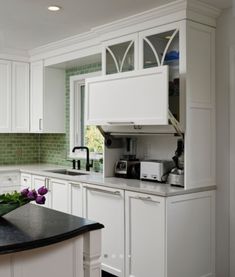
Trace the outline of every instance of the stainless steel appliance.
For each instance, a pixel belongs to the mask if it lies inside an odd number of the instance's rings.
[[[174,167],[169,174],[167,179],[167,183],[171,184],[173,186],[177,186],[184,187],[184,142],[182,139],[177,141],[177,148],[175,152],[175,156],[173,158],[175,165]]]
[[[115,167],[115,177],[129,178],[132,179],[139,179],[140,177],[140,161],[138,160],[120,160],[116,162]]]
[[[143,180],[148,180],[161,182],[165,182],[167,178],[167,175],[174,166],[174,165],[173,161],[167,160],[144,160],[146,161],[141,161],[140,170],[140,179]]]
[[[184,170],[176,168],[172,169],[172,170],[168,176],[167,181],[167,182],[173,186],[177,186],[184,187]]]

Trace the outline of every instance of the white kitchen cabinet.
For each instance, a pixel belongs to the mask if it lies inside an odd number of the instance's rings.
[[[102,66],[103,74],[111,74],[124,72],[131,71],[137,69],[138,65],[138,50],[137,46],[138,42],[138,34],[136,33],[131,35],[121,36],[121,37],[106,41],[102,43]]]
[[[24,62],[15,62],[0,60],[0,96],[1,100],[0,105],[0,132],[5,133],[9,133],[13,132],[16,133],[29,132],[29,64]]]
[[[4,133],[5,132],[11,132],[11,96],[11,63],[10,61],[0,60],[0,100],[1,98],[0,105],[0,132]]]
[[[11,171],[9,172],[1,172],[0,175],[0,194],[13,192],[14,191],[20,191],[20,173],[15,171]]]
[[[32,188],[36,189],[37,191],[40,187],[44,186],[48,189],[48,193],[45,195],[46,199],[45,207],[54,209],[63,212],[69,213],[71,209],[70,208],[70,184],[66,181],[58,179],[49,178],[49,177],[33,175],[32,178]]]
[[[31,189],[32,185],[32,178],[31,174],[21,173],[20,182],[21,190],[27,188]]]
[[[102,223],[105,227],[102,231],[102,270],[108,272],[117,276],[125,277],[124,268],[124,191],[118,189],[108,188],[106,187],[85,185],[84,194],[84,214],[86,218],[97,221]]]
[[[91,125],[157,125],[168,125],[168,66],[163,66],[157,68],[114,74],[107,76],[97,77],[86,79],[86,124]]]
[[[30,109],[29,102],[29,65],[28,63],[18,62],[13,62],[12,65],[12,132],[17,133],[29,132],[29,107]]]
[[[165,198],[151,195],[133,192],[125,192],[125,203],[126,241],[126,277],[136,276],[136,277],[140,276],[151,277],[155,276],[160,277],[165,277],[165,253],[166,255],[165,246]]]
[[[195,277],[214,276],[215,259],[214,255],[215,251],[215,191],[206,191],[197,193],[168,197],[166,198],[147,194],[131,192],[125,192],[125,207],[126,211],[125,215],[126,229],[126,277],[138,276],[153,277],[151,276],[164,277],[186,277],[191,276]]]
[[[50,208],[52,207],[51,200],[51,188],[49,186],[49,178],[45,177],[46,176],[33,175],[32,178],[32,189],[38,190],[40,187],[44,186],[48,189],[48,193],[45,195],[46,199],[45,205],[42,205],[48,208]],[[35,203],[34,201],[33,203]]]
[[[198,193],[169,197],[168,196],[166,204],[167,210],[166,214],[167,222],[167,228],[166,232],[167,240],[166,246],[167,268],[167,277],[196,277],[215,276],[215,191],[207,191]]]
[[[70,211],[70,184],[66,181],[58,179],[49,179],[49,189],[51,192],[51,208],[55,210],[67,213],[71,212]]]
[[[65,133],[65,71],[61,69],[54,68],[44,67],[43,61],[39,61],[31,63],[31,82],[30,93],[30,118],[31,116],[30,128],[31,132],[36,133]]]
[[[71,214],[76,216],[83,217],[83,191],[82,184],[76,183],[71,183]]]

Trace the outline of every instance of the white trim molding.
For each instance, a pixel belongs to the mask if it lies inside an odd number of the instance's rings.
[[[215,27],[216,25],[216,18],[220,15],[220,10],[212,6],[193,0],[190,1],[186,0],[179,0],[166,4],[144,12],[140,13],[106,24],[93,28],[89,31],[58,41],[30,50],[29,53],[32,61],[54,57],[60,55],[64,55],[74,51],[96,47],[100,45],[102,41],[125,35],[168,23],[182,20],[187,18],[187,19],[199,22],[203,24]]]
[[[229,83],[230,89],[230,276],[235,276],[235,266],[234,262],[235,258],[235,176],[234,172],[235,160],[235,82],[234,78],[235,72],[235,45],[233,45],[230,49],[230,85]]]

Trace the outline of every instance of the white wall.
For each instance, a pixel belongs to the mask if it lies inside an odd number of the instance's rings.
[[[216,95],[217,110],[216,114],[217,118],[217,145],[216,149],[217,163],[217,184],[218,188],[217,193],[217,208],[216,212],[217,216],[217,227],[216,225],[217,235],[216,266],[217,277],[228,277],[230,264],[229,260],[230,254],[229,226],[230,184],[230,180],[229,176],[230,172],[229,167],[230,154],[229,139],[230,132],[229,131],[229,86],[229,54],[231,45],[235,44],[235,19],[232,15],[232,9],[224,11],[218,20],[217,24],[216,59],[216,81],[217,79],[216,88],[217,88]],[[231,265],[231,272],[230,277],[235,277],[234,268],[235,260]],[[233,214],[235,211],[231,211]]]

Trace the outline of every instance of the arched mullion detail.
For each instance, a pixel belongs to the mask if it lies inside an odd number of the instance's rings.
[[[152,50],[156,59],[158,66],[160,66],[160,60],[158,55],[155,49],[150,40],[146,37],[144,39],[150,47]]]
[[[176,35],[179,31],[180,30],[176,29],[169,40],[165,48],[162,58],[161,63],[161,67],[164,63],[165,57],[169,47]]]
[[[105,49],[108,50],[108,51],[112,57],[116,67],[118,74],[120,72],[118,63],[116,58],[114,54],[110,48],[108,47]]]
[[[122,72],[123,66],[127,55],[131,47],[134,43],[134,41],[131,41],[126,50],[123,57],[120,68],[120,72]]]

